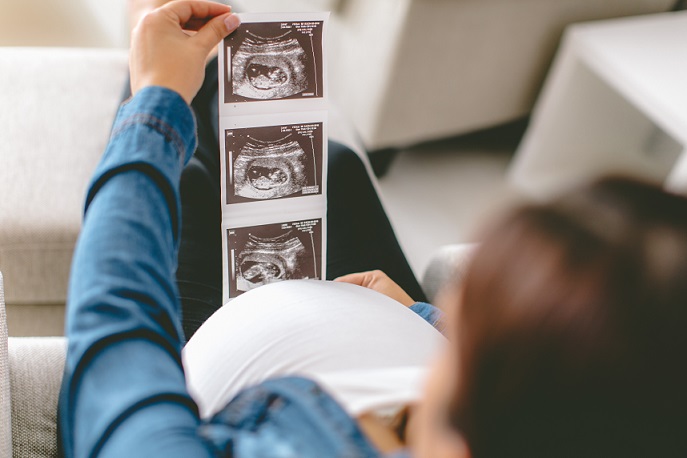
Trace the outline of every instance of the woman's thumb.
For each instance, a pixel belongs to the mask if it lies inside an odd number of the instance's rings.
[[[223,39],[228,35],[237,29],[241,22],[239,18],[235,13],[231,13],[216,17],[203,26],[193,38],[207,48],[207,52],[209,52]]]

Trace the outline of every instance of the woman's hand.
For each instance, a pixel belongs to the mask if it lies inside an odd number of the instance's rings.
[[[412,306],[415,302],[406,292],[383,272],[379,270],[351,274],[337,278],[334,281],[354,284],[368,288],[383,294],[395,300],[408,307]]]
[[[132,40],[130,58],[131,88],[134,95],[141,89],[148,86],[161,86],[177,91],[189,104],[201,87],[204,77],[204,67],[207,56],[216,45],[239,26],[240,22],[229,6],[209,1],[190,1],[181,0],[171,2],[145,15],[132,32]]]

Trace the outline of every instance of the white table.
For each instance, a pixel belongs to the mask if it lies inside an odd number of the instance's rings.
[[[677,191],[687,191],[687,12],[676,12],[579,24],[568,28],[554,65],[534,110],[528,130],[518,150],[510,171],[510,180],[518,189],[535,198],[548,198],[572,186],[599,176],[612,173],[629,175],[661,183]]]

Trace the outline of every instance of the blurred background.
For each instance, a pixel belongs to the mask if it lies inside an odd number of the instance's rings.
[[[395,161],[381,180],[384,199],[415,271],[421,275],[434,249],[444,244],[469,240],[474,223],[485,210],[504,198],[504,174],[526,124],[526,116],[532,108],[566,24],[579,21],[671,10],[675,0],[394,0],[236,0],[232,5],[239,11],[332,11],[330,54],[330,80],[333,100],[355,125],[378,170],[386,170],[392,157]],[[127,0],[0,0],[0,46],[105,47],[126,48],[128,44]],[[506,124],[505,128],[464,137],[460,136]]]

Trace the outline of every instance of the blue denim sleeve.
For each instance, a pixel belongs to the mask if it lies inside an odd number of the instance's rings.
[[[195,150],[195,120],[188,106],[177,93],[160,87],[151,87],[142,90],[119,110],[109,144],[88,190],[83,228],[74,255],[68,297],[66,334],[69,341],[59,414],[62,448],[65,456],[166,457],[212,456],[211,447],[196,434],[199,422],[196,406],[187,392],[181,360],[182,337],[175,279],[176,258],[180,222],[179,183],[182,168]]]
[[[418,302],[413,305],[409,308],[434,327],[439,331],[443,333],[443,317],[444,315],[442,311],[436,307],[428,303]]]

